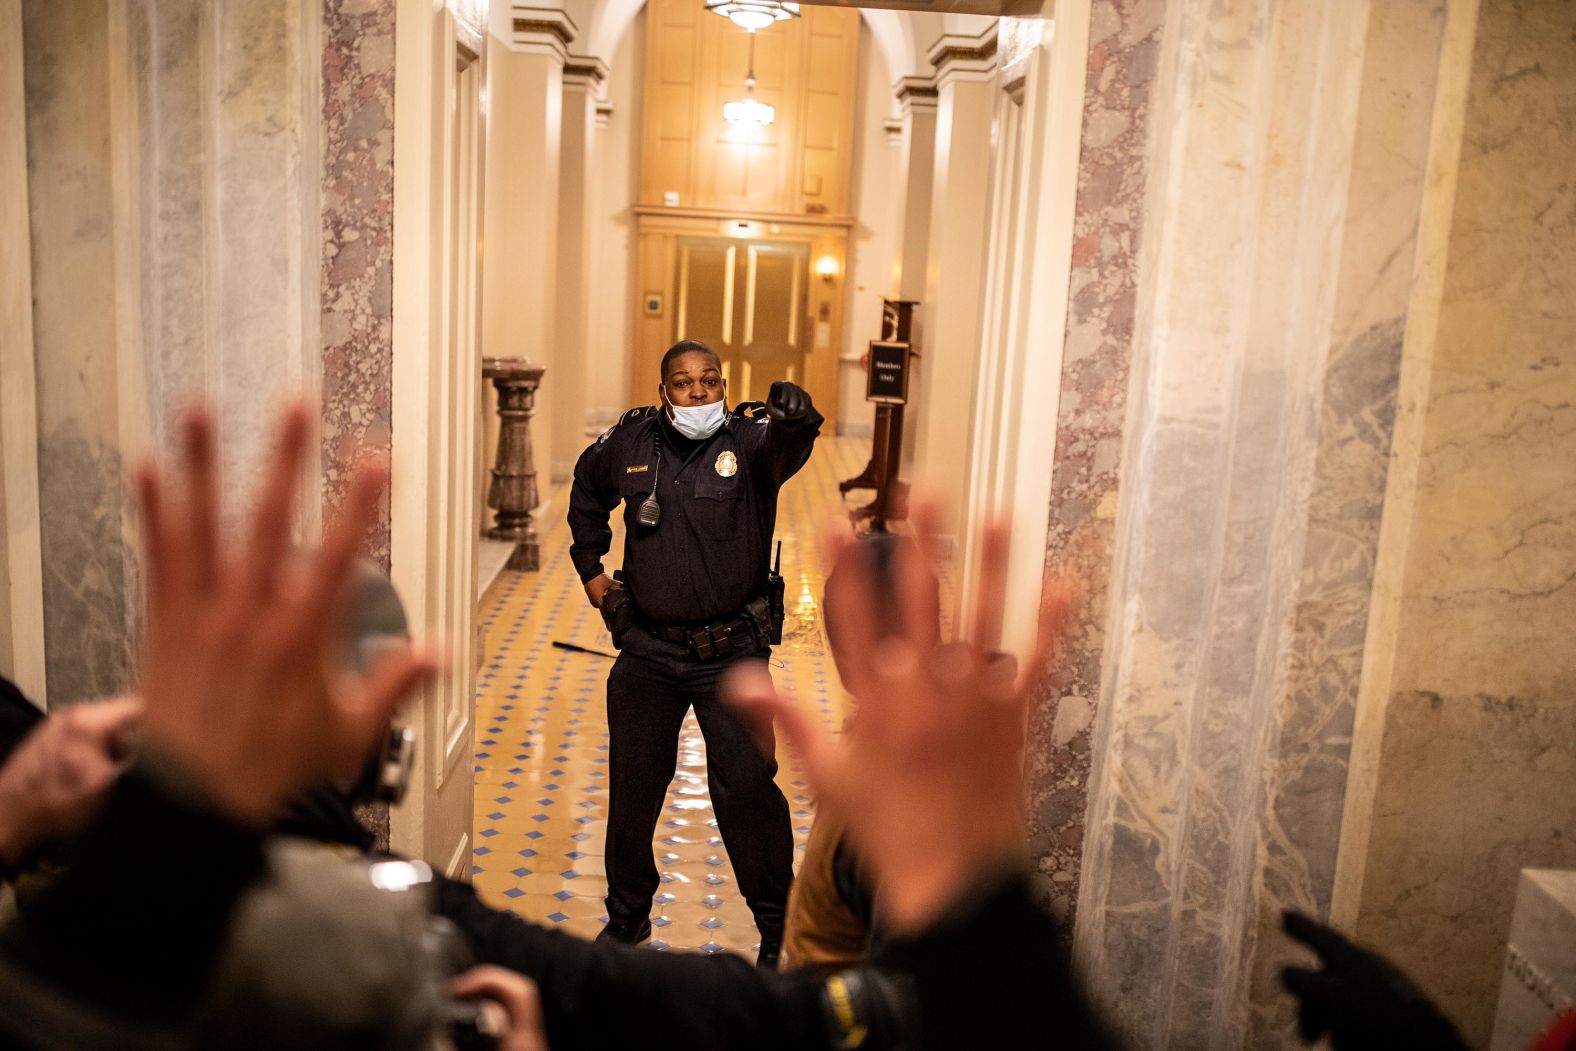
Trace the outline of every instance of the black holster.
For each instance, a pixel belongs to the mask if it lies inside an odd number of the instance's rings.
[[[620,648],[625,633],[634,625],[635,619],[634,605],[625,586],[621,583],[605,592],[600,609],[604,623],[611,635],[614,648]]]
[[[768,597],[759,597],[752,600],[745,606],[744,614],[751,622],[758,643],[764,647],[780,643],[781,639],[781,622],[774,617],[775,605]]]

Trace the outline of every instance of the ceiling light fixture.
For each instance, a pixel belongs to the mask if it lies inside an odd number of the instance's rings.
[[[738,26],[752,33],[780,21],[800,16],[799,4],[772,0],[715,0],[704,9],[728,18]]]
[[[724,119],[733,125],[758,129],[775,122],[775,107],[760,102],[754,98],[755,79],[753,65],[755,32],[751,30],[749,34],[749,62],[746,80],[746,95],[744,99],[724,103],[723,110]]]

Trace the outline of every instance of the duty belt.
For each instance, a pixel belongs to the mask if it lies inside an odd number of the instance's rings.
[[[698,626],[660,625],[642,621],[641,626],[654,637],[688,647],[700,660],[709,660],[732,655],[747,643],[754,644],[760,641],[760,629],[753,618],[746,614]]]

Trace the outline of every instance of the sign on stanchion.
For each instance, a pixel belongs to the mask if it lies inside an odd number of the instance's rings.
[[[869,346],[867,381],[867,400],[878,404],[891,405],[906,405],[908,398],[912,349],[910,344],[901,342],[872,341]]]
[[[887,299],[883,303],[882,340],[872,341],[867,357],[867,399],[876,405],[871,460],[860,474],[839,484],[840,492],[866,488],[877,491],[872,503],[852,510],[850,516],[856,526],[865,521],[870,532],[887,532],[887,522],[906,518],[908,486],[898,479],[901,463],[904,412],[908,399],[914,362],[920,356],[915,349],[917,301]]]

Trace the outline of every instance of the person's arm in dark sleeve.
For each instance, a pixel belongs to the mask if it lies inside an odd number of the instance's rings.
[[[261,834],[235,824],[213,807],[174,762],[149,755],[118,780],[93,826],[84,834],[73,862],[32,905],[0,931],[0,954],[6,963],[66,995],[139,1021],[162,1025],[179,1022],[198,1004],[222,947],[237,900],[263,869]]]
[[[604,572],[602,559],[611,546],[612,534],[608,518],[621,499],[613,480],[610,466],[614,461],[613,448],[618,439],[615,433],[604,436],[582,453],[575,467],[569,500],[568,521],[572,539],[571,558],[582,583],[587,583]]]
[[[774,488],[782,485],[801,469],[808,460],[825,419],[811,402],[807,392],[785,380],[773,384],[768,403],[768,416],[751,424],[746,433],[754,468],[762,473]]]
[[[983,875],[974,889],[922,932],[908,937],[888,937],[871,962],[878,972],[902,976],[910,984],[909,1019],[916,1051],[939,1051],[968,1047],[1004,1049],[1053,1046],[1062,1049],[1115,1049],[1121,1046],[1109,1032],[1072,972],[1062,936],[1052,916],[1032,902],[1028,878],[1020,872],[1002,871]]]
[[[812,979],[760,970],[733,954],[664,953],[605,942],[595,943],[530,923],[481,903],[470,885],[440,878],[436,883],[437,911],[466,933],[479,962],[499,965],[530,977],[539,987],[549,1043],[555,1051],[632,1048],[651,1044],[700,1051],[748,1048],[754,1051],[831,1048],[821,985]]]

